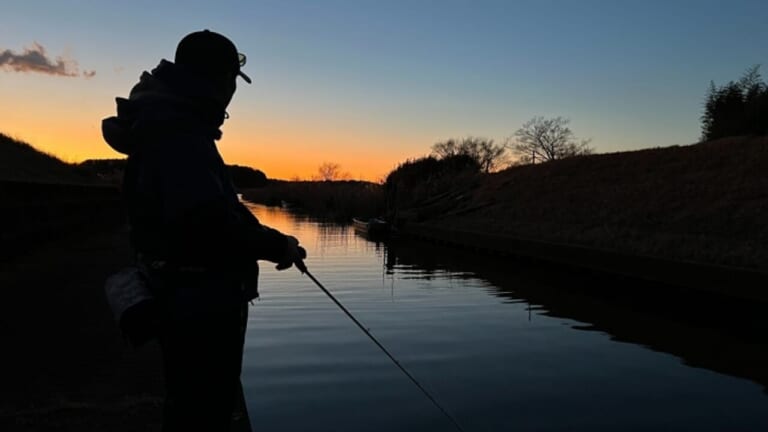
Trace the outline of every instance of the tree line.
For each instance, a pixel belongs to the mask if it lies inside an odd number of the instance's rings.
[[[593,150],[589,145],[590,141],[577,138],[569,126],[570,120],[562,117],[548,118],[537,116],[524,123],[513,135],[500,144],[495,143],[492,139],[473,137],[469,137],[462,139],[450,139],[432,144],[432,156],[441,159],[459,155],[467,156],[474,160],[482,171],[488,173],[504,168],[512,164],[528,164],[546,162],[574,156],[591,154]]]
[[[750,135],[763,135],[768,134],[768,85],[762,80],[759,70],[760,65],[756,65],[748,69],[739,80],[718,86],[712,81],[705,98],[704,111],[701,117],[702,125],[702,134],[701,139],[705,141],[729,136]]]
[[[431,154],[427,157],[408,161],[399,167],[415,172],[422,171],[426,174],[434,174],[435,167],[444,165],[434,163],[444,160],[448,162],[445,166],[453,167],[461,164],[462,170],[467,169],[470,165],[480,172],[488,173],[498,171],[514,164],[530,164],[546,162],[575,156],[592,154],[593,150],[589,145],[590,141],[577,138],[569,126],[570,120],[562,117],[548,118],[537,116],[524,123],[516,132],[502,143],[497,143],[492,139],[470,136],[458,139],[452,138],[434,143],[431,147]],[[339,164],[331,162],[324,162],[318,166],[316,174],[311,179],[315,181],[330,181],[347,180],[351,178],[349,173],[343,172]]]

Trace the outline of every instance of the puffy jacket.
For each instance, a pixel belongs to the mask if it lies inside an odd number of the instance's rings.
[[[240,267],[261,259],[278,261],[287,238],[278,231],[262,225],[238,199],[225,165],[214,142],[221,138],[220,127],[226,115],[211,96],[212,90],[205,80],[177,65],[164,60],[150,73],[144,72],[127,99],[117,98],[117,116],[102,120],[102,134],[112,148],[128,156],[123,188],[130,226],[132,245],[142,254],[182,265],[226,267]]]

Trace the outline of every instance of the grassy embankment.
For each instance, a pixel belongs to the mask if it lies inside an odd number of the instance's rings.
[[[0,133],[0,180],[5,181],[68,184],[101,184],[100,180],[89,171],[75,164],[68,164],[53,156],[40,151],[28,144]]]
[[[579,157],[542,164],[515,167],[496,173],[479,177],[407,211],[400,210],[401,217],[410,223],[447,230],[479,233],[500,238],[513,238],[580,246],[634,255],[768,271],[768,174],[768,137],[725,139],[693,145]]]

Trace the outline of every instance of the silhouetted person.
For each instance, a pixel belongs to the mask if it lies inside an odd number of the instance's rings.
[[[248,301],[256,296],[257,260],[264,259],[277,263],[279,269],[303,265],[304,252],[296,239],[262,225],[238,199],[215,142],[222,137],[219,128],[227,117],[226,109],[234,94],[238,75],[250,84],[250,80],[240,69],[246,60],[230,40],[219,34],[207,30],[186,35],[177,46],[174,63],[164,60],[150,73],[144,72],[127,99],[117,98],[117,116],[103,120],[102,129],[105,140],[116,150],[129,156],[123,186],[130,226],[130,237],[140,265],[145,268],[157,311],[159,341],[162,349],[167,390],[163,426],[164,431],[185,430],[228,431],[239,388]]]

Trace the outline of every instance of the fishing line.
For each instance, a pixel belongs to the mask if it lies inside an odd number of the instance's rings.
[[[399,362],[370,332],[311,274],[302,262],[298,267],[300,271],[308,276],[335,304],[363,331],[389,358],[418,388],[452,423],[459,432],[464,432],[464,430],[453,416],[444,408],[436,400]]]

